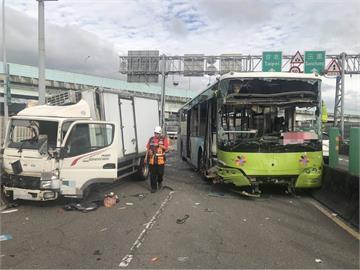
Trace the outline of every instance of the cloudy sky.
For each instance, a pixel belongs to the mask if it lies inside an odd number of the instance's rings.
[[[327,1],[307,0],[297,1],[285,0],[137,0],[60,0],[56,2],[46,2],[46,39],[47,67],[56,69],[100,75],[115,78],[122,78],[118,71],[119,62],[118,55],[126,55],[128,50],[142,50],[155,49],[168,55],[181,55],[191,53],[199,53],[216,55],[226,53],[259,54],[270,50],[281,51],[285,54],[293,54],[297,51],[303,52],[307,50],[325,50],[327,54],[338,54],[342,52],[353,54],[360,54],[360,1],[356,0]],[[37,65],[37,0],[6,0],[7,49],[8,61],[22,64]],[[360,88],[360,74],[346,79],[346,111],[351,112],[358,112],[358,107]],[[331,112],[334,104],[335,81],[325,79],[323,96]],[[190,88],[204,88],[210,78],[191,79]],[[181,79],[179,88],[189,89],[189,78]]]

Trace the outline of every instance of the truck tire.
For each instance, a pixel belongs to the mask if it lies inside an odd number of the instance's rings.
[[[147,179],[149,175],[149,165],[146,163],[144,163],[144,158],[143,156],[140,160],[140,164],[138,168],[138,170],[136,174],[136,178],[140,180],[141,181],[143,181]]]

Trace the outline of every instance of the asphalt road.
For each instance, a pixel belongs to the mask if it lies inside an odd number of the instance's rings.
[[[65,202],[39,203],[24,202],[17,207],[18,211],[1,215],[1,234],[10,234],[13,239],[0,242],[1,246],[1,269],[16,268],[93,268],[98,269],[137,268],[312,268],[328,269],[333,268],[359,268],[359,241],[344,230],[313,206],[311,198],[305,194],[297,195],[286,195],[282,189],[269,189],[259,198],[245,198],[233,192],[230,185],[213,185],[202,179],[185,163],[179,160],[173,153],[168,159],[166,170],[165,184],[174,189],[173,193],[168,187],[154,194],[149,193],[149,183],[128,179],[122,181],[115,185],[99,188],[90,195],[91,200],[101,199],[106,192],[112,191],[120,196],[120,202],[111,208],[101,207],[95,211],[86,213],[75,211],[66,212],[62,208]],[[189,215],[181,225],[175,222]]]

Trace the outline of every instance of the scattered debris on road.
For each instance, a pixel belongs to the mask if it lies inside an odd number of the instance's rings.
[[[205,208],[204,211],[204,212],[208,212],[211,213],[216,211],[209,208]]]
[[[208,196],[213,197],[223,197],[226,195],[224,193],[216,192],[212,192],[214,193],[209,193]]]
[[[166,185],[162,187],[164,188],[162,189],[168,189],[172,191],[173,191],[175,190],[171,187]]]
[[[322,263],[322,260],[317,258],[315,260],[316,263]]]
[[[114,206],[115,204],[119,202],[119,198],[118,195],[114,194],[114,192],[109,192],[111,193],[105,194],[104,202],[104,206],[108,208],[110,208]]]
[[[25,217],[25,220],[28,221],[29,219],[29,217]]]
[[[339,215],[335,213],[330,214],[334,217],[337,217]]]
[[[12,240],[14,238],[9,234],[2,234],[4,235],[0,235],[0,241]]]
[[[99,250],[95,250],[93,254],[94,255],[102,255],[101,251]]]
[[[141,200],[145,198],[148,194],[149,193],[140,193],[136,194],[130,195],[132,197],[136,197],[140,199]]]
[[[126,207],[124,206],[117,209],[121,210],[126,209]]]
[[[129,202],[124,203],[128,206],[133,206],[135,204],[131,202]]]
[[[99,206],[97,203],[93,202],[89,203],[84,203],[80,204],[80,203],[75,204],[75,203],[68,204],[63,207],[63,209],[67,211],[71,211],[76,210],[85,213],[96,210]]]
[[[177,259],[178,261],[184,263],[182,262],[186,262],[189,258],[190,257],[178,257]]]
[[[182,224],[186,222],[186,220],[190,217],[187,213],[183,218],[178,218],[176,221],[177,224]]]
[[[157,257],[153,257],[151,260],[151,262],[155,262],[159,260],[159,258]]]
[[[195,203],[196,206],[200,205],[200,203]]]
[[[17,209],[10,209],[12,210],[7,210],[0,212],[3,214],[5,214],[15,212],[19,210]]]
[[[269,220],[271,218],[269,217],[265,217],[265,220]]]
[[[248,219],[243,219],[243,222],[246,222],[247,220]]]
[[[100,230],[100,232],[104,232],[104,231],[108,230],[108,228],[104,228]]]
[[[253,198],[260,198],[260,194],[258,193],[249,193],[245,191],[230,190],[233,192],[246,197]]]

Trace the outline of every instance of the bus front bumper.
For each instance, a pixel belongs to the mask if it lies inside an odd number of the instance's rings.
[[[235,168],[217,166],[217,174],[221,179],[225,183],[231,183],[239,187],[245,187],[250,186],[254,184],[262,184],[266,183],[279,184],[293,184],[295,188],[316,188],[321,186],[321,182],[322,174],[321,170],[314,168],[309,168],[305,169],[298,175],[288,176],[290,175],[282,175],[274,176],[270,175],[252,176],[247,176],[242,170]]]

